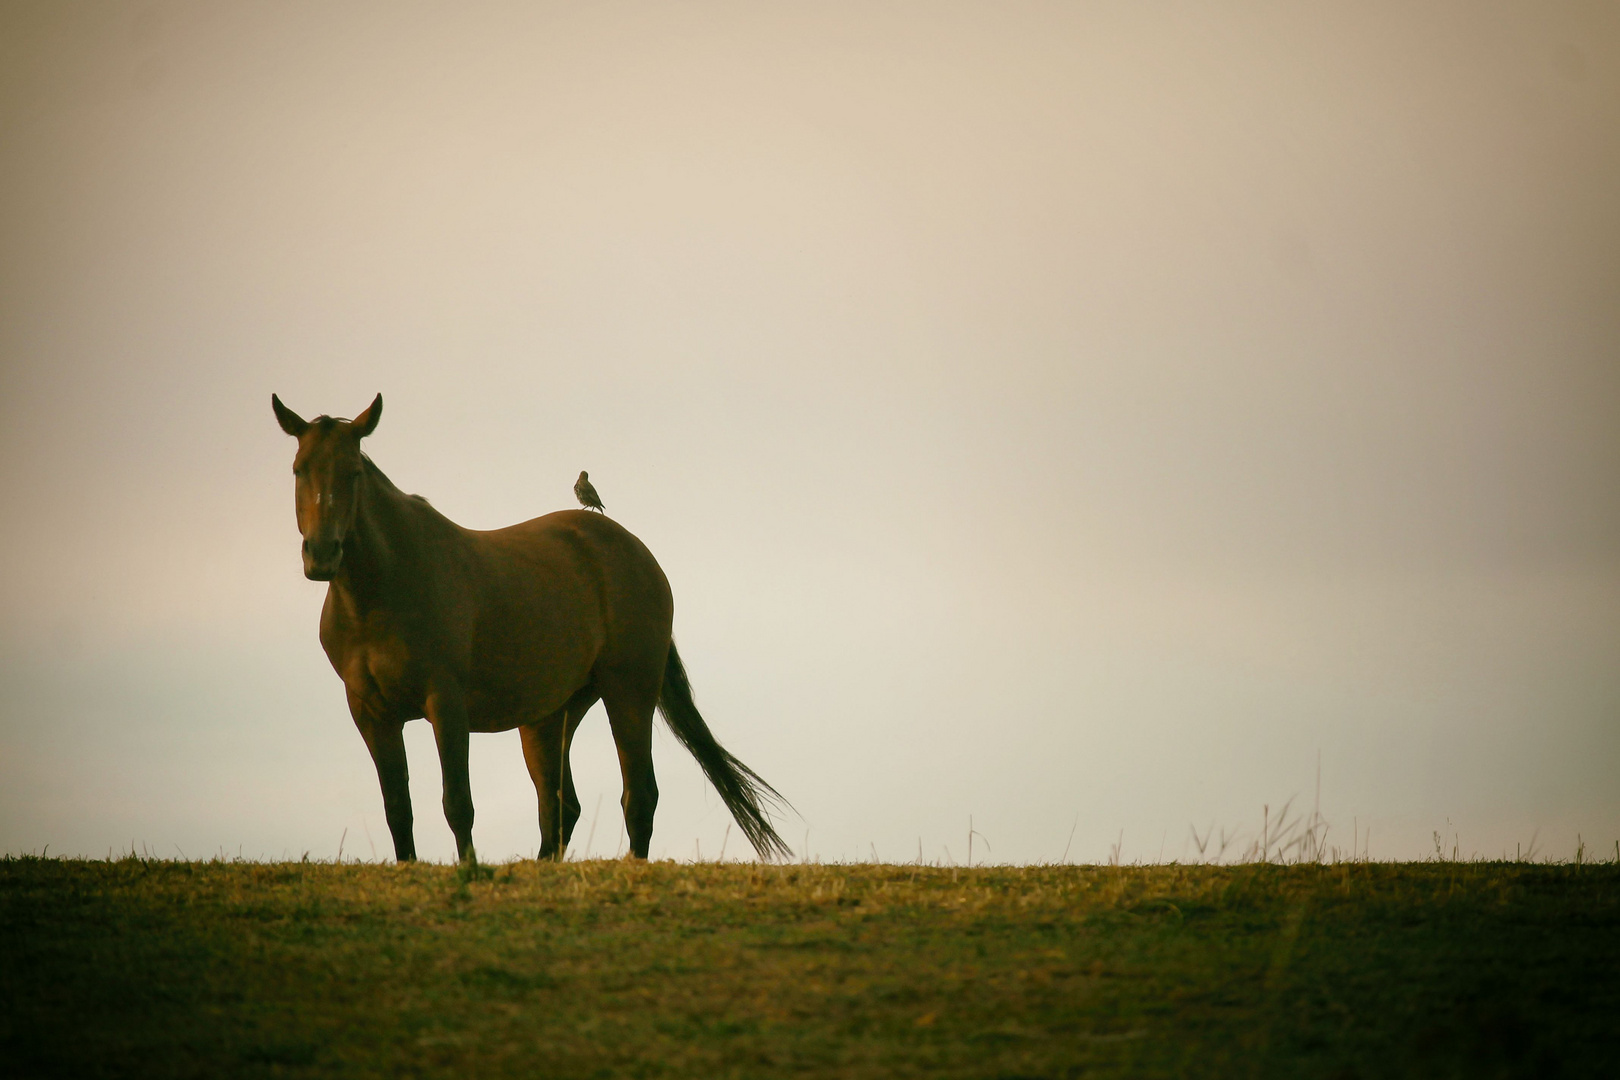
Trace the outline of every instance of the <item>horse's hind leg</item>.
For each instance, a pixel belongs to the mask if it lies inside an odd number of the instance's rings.
[[[574,785],[568,753],[573,735],[584,715],[596,701],[595,692],[576,694],[567,706],[533,725],[522,725],[520,731],[525,761],[536,789],[541,840],[540,858],[560,858],[564,854],[580,814],[580,805]]]
[[[657,698],[656,685],[650,693],[630,688],[605,688],[603,695],[619,757],[624,787],[621,800],[631,853],[636,858],[647,859],[658,797],[652,757],[652,727]]]
[[[578,722],[569,717],[568,732],[564,731],[564,711],[560,710],[534,725],[525,725],[520,728],[524,757],[537,794],[539,824],[541,835],[540,859],[558,858],[564,850],[579,813],[579,805],[565,751],[565,740],[571,740],[572,729]]]

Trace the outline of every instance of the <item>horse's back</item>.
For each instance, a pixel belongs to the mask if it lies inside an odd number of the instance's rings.
[[[668,581],[653,555],[637,537],[611,518],[585,510],[562,510],[491,532],[477,534],[496,561],[506,564],[507,573],[531,578],[553,603],[577,596],[601,612],[608,635],[615,638],[633,630],[650,629],[667,641],[673,616],[673,601]]]

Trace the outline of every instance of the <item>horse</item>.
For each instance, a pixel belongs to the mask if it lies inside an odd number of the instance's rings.
[[[672,638],[673,598],[667,579],[649,550],[629,531],[603,514],[567,509],[493,531],[467,530],[393,484],[360,448],[382,417],[381,394],[352,421],[323,415],[307,422],[271,395],[280,429],[298,440],[293,469],[304,575],[329,584],[320,622],[320,643],[344,684],[349,711],[373,759],[398,862],[416,859],[403,724],[425,716],[433,728],[442,777],[443,807],[461,861],[476,860],[468,763],[469,733],[519,729],[525,760],[537,794],[542,858],[562,858],[580,813],[569,762],[570,741],[585,713],[599,700],[604,702],[624,782],[621,803],[632,857],[647,859],[658,795],[651,748],[654,709],[695,759],[762,860],[792,854],[771,823],[768,810],[788,808],[778,792],[718,743],[694,703],[688,677]]]

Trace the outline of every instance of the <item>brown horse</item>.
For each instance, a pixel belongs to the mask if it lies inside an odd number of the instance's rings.
[[[361,440],[376,428],[382,409],[381,394],[353,421],[321,416],[306,422],[271,396],[280,428],[299,441],[294,463],[296,510],[306,578],[330,582],[320,624],[321,644],[345,685],[350,711],[375,763],[398,860],[416,858],[402,724],[425,716],[432,725],[440,759],[444,811],[463,861],[471,857],[474,813],[468,774],[469,733],[520,729],[523,751],[538,797],[542,857],[562,857],[580,812],[567,756],[575,727],[599,698],[605,704],[623,775],[622,804],[632,855],[647,857],[658,793],[652,758],[652,721],[656,706],[679,741],[693,754],[758,854],[765,858],[790,854],[767,816],[766,805],[785,806],[778,792],[718,744],[694,705],[687,677],[671,637],[673,603],[668,581],[646,546],[605,515],[568,509],[495,531],[464,530],[421,499],[400,492],[360,450]]]

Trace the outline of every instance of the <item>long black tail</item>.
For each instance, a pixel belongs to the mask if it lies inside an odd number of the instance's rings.
[[[669,727],[681,744],[692,753],[749,841],[762,859],[791,856],[792,852],[774,829],[767,814],[767,807],[779,810],[792,809],[784,798],[755,772],[724,749],[713,736],[694,703],[688,678],[675,646],[671,641],[658,707]]]

